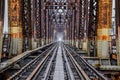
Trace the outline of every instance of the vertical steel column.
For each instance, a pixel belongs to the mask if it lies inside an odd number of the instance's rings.
[[[74,26],[73,21],[74,16],[73,15],[73,8],[72,4],[73,6],[72,2],[74,2],[70,0],[68,3],[67,7],[68,7],[69,20],[70,33],[70,44],[73,45],[73,32],[74,34],[73,30]]]
[[[70,44],[72,44],[72,22],[71,24],[72,20],[71,18],[72,18],[70,14],[69,23],[70,33],[69,37],[70,35]]]
[[[82,11],[81,9],[82,13],[82,17],[81,15],[82,20],[81,18],[82,24],[80,27],[81,31],[80,29],[80,33],[82,38],[81,42],[82,44],[82,49],[86,51],[88,51],[88,45],[87,47],[88,41],[88,37],[87,39],[88,35],[88,31],[87,33],[88,29],[88,20],[89,16],[88,18],[89,14],[89,9],[88,11],[89,1],[88,0],[84,0],[80,3],[82,3]]]
[[[46,44],[46,40],[47,32],[46,33],[47,29],[46,31],[47,27],[47,23],[46,25],[47,21],[47,12],[46,14],[47,10],[46,7],[44,11],[45,18],[44,19],[44,23],[45,25],[43,31],[44,29],[43,39],[44,37],[44,46]]]
[[[47,12],[49,12],[48,17],[48,39],[50,44],[52,40],[52,38],[51,40],[53,29],[52,30],[53,25],[53,19],[51,15],[54,15],[52,13],[52,9],[53,8],[49,7],[49,11]],[[52,4],[53,6],[53,1]]]
[[[41,45],[41,1],[37,0],[31,0],[31,16],[32,30],[32,35],[33,33],[32,38],[32,48],[40,47]]]
[[[46,45],[48,42],[48,32],[49,20],[49,9],[50,8],[46,9]]]
[[[82,0],[80,2],[81,7],[80,5],[80,12],[81,10],[80,15],[81,13],[80,18],[80,26],[79,30],[80,34],[79,32],[80,39],[80,43],[81,47],[80,45],[81,49],[83,49],[83,45],[84,35],[84,30],[85,32],[84,27],[84,17],[85,19],[84,14],[84,1]]]
[[[72,34],[73,34],[72,31],[72,15],[71,13],[70,22],[70,26],[71,38],[71,46],[73,41]],[[72,13],[72,9],[70,12]]]
[[[5,4],[5,0],[0,0],[0,61],[1,63],[2,51],[3,38],[3,32],[4,20],[4,10],[5,6],[4,8]]]
[[[88,50],[89,54],[89,55],[94,56],[96,56],[96,46],[97,48],[96,43],[97,29],[97,8],[98,10],[97,6],[98,8],[98,4],[97,0],[90,0],[89,4],[90,2],[89,6],[90,4],[89,15],[89,20],[88,33],[88,42],[89,52]]]
[[[79,7],[79,30],[78,28],[79,32],[78,34],[79,42],[79,47],[81,50],[82,46],[82,41],[84,33],[83,35],[82,30],[83,30],[82,21],[82,0],[80,0]]]
[[[32,34],[33,34],[32,37],[32,42],[31,40],[32,45],[32,49],[36,48],[37,46],[37,28],[36,30],[37,26],[37,6],[38,8],[37,0],[31,0],[31,22]]]
[[[23,52],[31,49],[32,48],[32,44],[31,39],[32,41],[32,34],[33,36],[32,32],[31,21],[31,0],[23,0],[23,6],[22,4],[23,8]]]
[[[72,31],[71,29],[72,39],[72,45],[74,45],[74,21],[73,23],[74,15],[73,17],[74,13],[72,9],[71,13],[72,11],[72,20],[71,25]]]
[[[38,47],[41,46],[41,37],[42,33],[41,26],[41,15],[42,17],[41,12],[41,4],[42,4],[40,0],[37,0],[37,8],[36,6],[37,10],[36,8],[37,13],[36,11],[37,15],[36,18],[37,16],[36,21],[36,31],[37,39],[37,43]]]
[[[79,48],[79,26],[80,22],[79,24],[79,20],[80,14],[79,16],[80,12],[79,14],[80,10],[79,7],[80,9],[80,0],[77,0],[76,5],[76,42],[75,40],[76,44],[76,47]]]
[[[0,38],[1,40],[1,36],[3,35],[3,29],[4,17],[4,12],[5,0],[0,0]],[[1,49],[1,48],[0,47],[0,49]]]
[[[47,4],[48,8],[47,6],[48,10],[47,8],[47,16],[46,14],[47,18],[46,17],[47,21],[46,23],[47,25],[47,29],[46,27],[47,31],[46,30],[47,34],[46,36],[48,38],[46,39],[47,43],[49,43],[49,39],[50,31],[49,30],[51,26],[51,24],[50,24],[52,20],[50,20],[51,15],[50,12],[52,5],[53,7],[53,2],[52,1],[48,1]]]
[[[9,13],[8,11],[9,16],[8,14],[9,18],[8,21],[9,19],[9,32],[11,36],[11,48],[10,46],[11,50],[11,55],[16,55],[22,53],[22,44],[21,46],[23,38],[22,33],[22,0],[8,0],[9,2],[8,1],[9,9],[8,7],[9,11],[8,9]]]
[[[117,42],[116,40],[117,44],[116,42],[117,46],[117,59],[119,67],[120,65],[120,0],[116,0],[115,4],[116,2],[115,6],[116,4],[116,28],[117,32],[116,30],[117,34],[116,32],[117,36]]]
[[[50,8],[48,11],[48,43],[50,43],[50,29],[51,25],[50,14]]]
[[[77,26],[75,25],[77,24],[76,21],[77,21],[76,18],[77,11],[76,8],[76,0],[75,0],[72,6],[73,8],[73,25],[74,23],[73,30],[73,46],[76,47],[76,42],[75,44],[76,40],[76,33],[77,35],[76,30]]]
[[[99,57],[103,59],[109,59],[109,55],[110,57],[109,52],[109,46],[110,48],[109,42],[111,41],[110,37],[111,33],[111,29],[112,23],[111,25],[111,20],[112,14],[111,16],[112,12],[112,0],[103,0],[105,1],[101,0],[98,0],[98,20],[97,27],[98,25],[97,32],[97,51],[98,57]]]
[[[52,25],[50,29],[50,41],[52,42],[53,41],[54,29],[53,27],[54,23],[52,23]]]
[[[75,24],[74,26],[75,14],[75,10],[73,9],[74,7],[74,3],[71,3],[72,11],[71,9],[72,15],[72,44],[74,47],[74,36],[75,38],[74,34]]]
[[[4,21],[4,10],[5,6],[4,8],[5,4],[5,0],[0,0],[0,61],[1,63],[1,58],[2,50],[2,46],[3,42],[2,44],[3,40],[3,33]]]
[[[45,8],[45,4],[44,0],[41,0],[41,44],[44,45],[44,40],[45,42],[44,38],[45,32],[44,27],[45,29],[45,13],[44,15]]]
[[[69,26],[70,22],[69,24],[69,19],[67,19],[67,24],[66,22],[67,28],[67,30],[68,42],[70,45],[70,24]]]
[[[66,35],[65,34],[66,39],[66,42],[69,43],[68,39],[69,41],[69,32],[68,21],[66,21],[68,19],[65,19],[66,22],[65,25],[65,30],[64,31]]]

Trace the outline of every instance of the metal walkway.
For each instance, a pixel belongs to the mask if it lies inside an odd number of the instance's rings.
[[[62,53],[61,46],[59,46],[57,54],[56,61],[55,70],[53,80],[64,80],[64,71],[63,64]]]

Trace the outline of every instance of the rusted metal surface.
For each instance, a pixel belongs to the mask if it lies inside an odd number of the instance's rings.
[[[17,1],[19,0],[8,0],[8,26],[5,27],[8,27],[8,31],[11,37],[11,42],[9,43],[10,45],[10,54],[8,55],[16,55],[21,53],[22,51],[22,4],[21,6],[22,0]]]
[[[98,3],[98,20],[97,27],[98,25],[97,32],[97,53],[100,58],[109,58],[109,53],[111,45],[110,47],[111,38],[110,40],[111,31],[112,21],[111,23],[112,19],[111,21],[112,16],[111,18],[112,14],[111,16],[112,12],[112,0],[108,0],[104,1],[99,0]]]

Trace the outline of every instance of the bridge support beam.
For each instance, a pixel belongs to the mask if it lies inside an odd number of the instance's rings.
[[[3,37],[3,33],[4,21],[5,23],[4,18],[4,5],[5,7],[4,3],[5,5],[5,0],[0,0],[0,58],[1,60],[2,48],[2,43]]]
[[[45,38],[44,40],[45,33],[45,29],[44,31],[45,27],[45,2],[42,0],[41,3],[42,3],[41,6],[41,32],[42,30],[41,35],[41,45],[44,45],[45,43]]]
[[[89,19],[89,15],[88,12],[89,12],[88,7],[90,5],[87,3],[90,2],[88,0],[83,0],[83,1],[81,0],[80,4],[81,3],[82,6],[81,6],[81,10],[82,12],[81,12],[81,26],[80,27],[81,30],[80,30],[81,40],[80,40],[81,41],[81,48],[82,48],[82,50],[84,50],[85,51],[88,52],[88,33],[87,32],[88,32],[88,23],[90,22],[88,20]],[[83,6],[83,7],[82,7]]]
[[[111,13],[112,9],[112,0],[106,0],[102,1],[104,0],[99,0],[98,3],[98,22],[97,37],[97,53],[99,58],[104,59],[109,59],[110,54],[109,50],[110,52],[109,48],[110,50],[110,46],[111,38],[110,40],[111,30],[111,25],[112,27],[111,22],[111,18],[112,14],[111,16],[112,12]]]
[[[22,19],[23,27],[22,25],[23,31],[22,35],[23,33],[23,47],[22,45],[23,49],[22,51],[24,51],[22,52],[29,50],[33,49],[32,48],[32,36],[33,36],[32,32],[31,19],[31,1],[29,0],[23,0],[23,4],[22,2],[23,6],[22,4],[23,8]]]
[[[116,30],[117,34],[116,32],[117,36],[117,42],[116,40],[117,46],[117,59],[119,67],[120,65],[120,0],[115,0],[116,2],[116,28],[117,32]]]
[[[97,11],[98,5],[98,0],[90,0],[89,4],[90,2],[89,7],[90,5],[89,14],[89,21],[88,25],[89,23],[88,28],[88,55],[91,56],[97,56],[96,49],[96,43],[97,29],[97,21],[98,9]]]
[[[22,11],[21,12],[22,8],[22,0],[8,0],[9,2],[8,1],[9,9],[8,11],[10,12],[8,12],[9,16],[9,32],[11,36],[11,55],[16,55],[22,53],[22,15],[21,17]]]

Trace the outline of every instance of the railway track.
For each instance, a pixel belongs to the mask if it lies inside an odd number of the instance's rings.
[[[7,80],[29,80],[33,78],[34,74],[36,74],[37,70],[43,68],[44,65],[45,67],[45,64],[48,60],[51,55],[52,55],[52,51],[54,51],[56,49],[57,45],[53,46],[49,48],[43,52],[34,59],[27,64],[23,67],[21,68],[23,69],[21,69]]]
[[[76,79],[79,80],[109,80],[100,73],[92,66],[81,57],[77,54],[74,50],[67,46],[64,46],[66,51],[69,58],[77,68],[78,72],[80,71],[81,76],[82,75],[81,79]],[[70,64],[72,64],[71,62]]]
[[[41,73],[40,69],[37,70],[39,70],[35,76],[35,77],[31,79],[30,77],[28,80],[54,80],[55,72],[55,65],[57,64],[56,60],[57,62],[57,56],[59,53],[58,47],[54,52],[52,56],[49,60],[49,63],[47,64],[47,68],[45,69],[43,73]],[[66,68],[64,68],[64,74],[65,72],[64,76],[65,74],[64,80],[69,80],[69,79]],[[62,58],[63,64],[66,62],[64,59],[63,51],[62,54]],[[40,78],[40,74],[43,74],[44,77],[42,78]],[[59,49],[60,47],[60,42],[59,44]],[[62,66],[66,67],[65,66],[65,65]],[[62,51],[62,49],[60,50]]]
[[[27,76],[29,77],[25,80],[49,80],[47,79],[51,80],[49,79],[53,80],[52,79],[51,75],[52,77],[52,72],[54,68],[53,69],[56,57],[57,53],[56,55],[58,48],[57,46],[55,49],[51,51],[51,54],[47,57],[49,58],[45,60],[43,65],[41,67],[37,68],[36,69],[34,72],[32,72],[30,76]]]
[[[68,46],[61,42],[62,43],[58,42],[60,43],[57,43],[51,46],[44,51],[39,54],[37,54],[37,56],[28,56],[32,58],[32,60],[27,63],[27,64],[14,74],[6,80],[56,80],[56,65],[59,65],[58,60],[59,62],[58,58],[58,56],[60,60],[60,64],[63,64],[61,68],[62,68],[63,72],[61,71],[60,70],[60,75],[65,75],[63,76],[62,76],[61,80],[107,80],[104,76],[95,69],[82,58],[77,54],[76,53],[75,51]],[[38,52],[39,53],[39,49]]]

